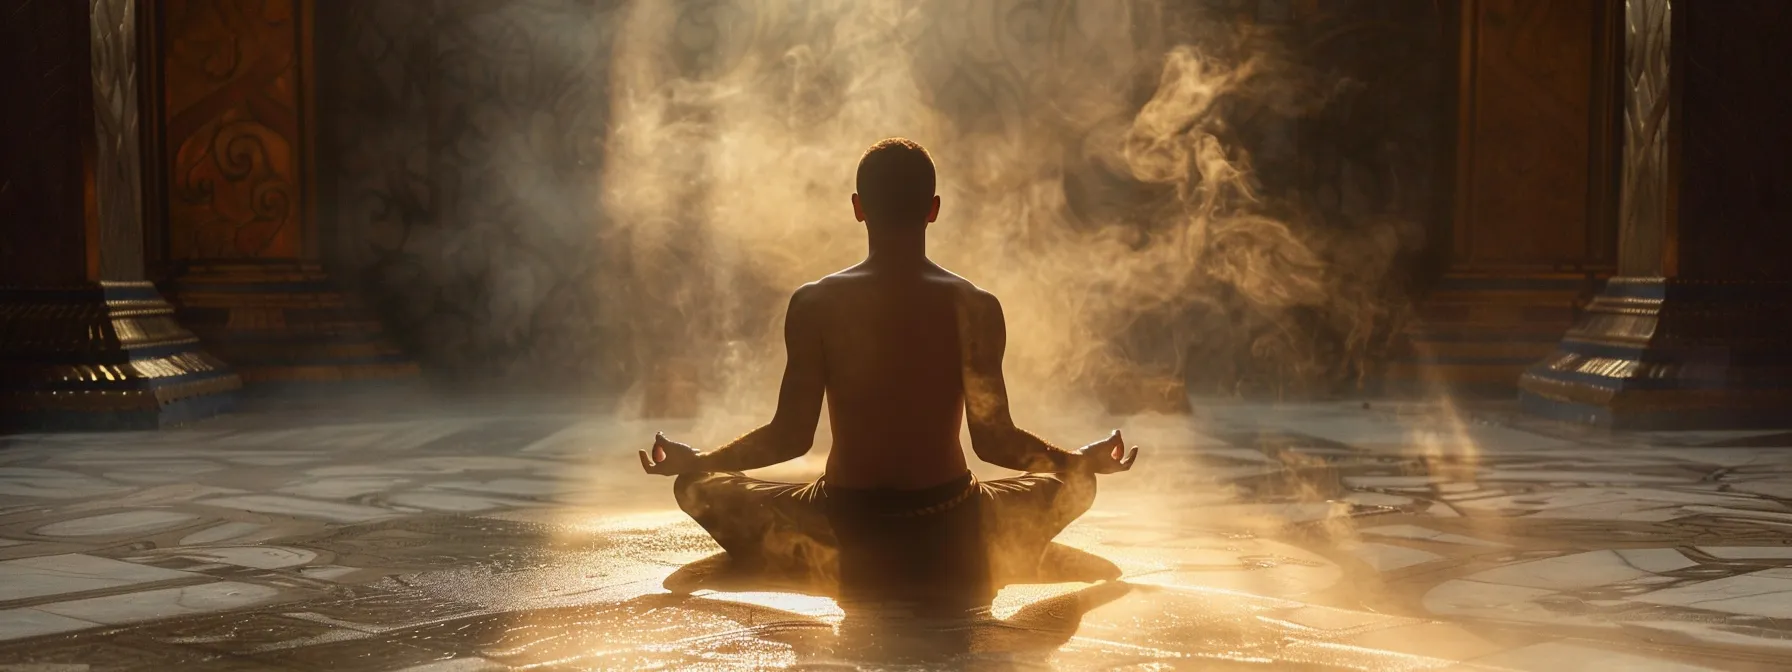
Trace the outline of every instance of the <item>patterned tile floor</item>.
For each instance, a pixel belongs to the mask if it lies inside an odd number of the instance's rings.
[[[1061,440],[1094,438],[1112,423],[1148,449],[1135,472],[1104,478],[1096,507],[1060,540],[1123,568],[1122,583],[1045,582],[1004,588],[991,620],[936,628],[841,612],[830,600],[760,584],[700,584],[690,596],[667,591],[666,577],[718,550],[673,508],[668,481],[639,474],[632,451],[662,428],[677,437],[711,439],[748,428],[750,419],[693,427],[610,419],[599,404],[410,407],[348,403],[247,412],[182,429],[151,433],[10,436],[0,445],[0,670],[238,670],[801,669],[1633,670],[1792,670],[1792,432],[1591,433],[1515,420],[1496,409],[1471,414],[1436,405],[1340,403],[1282,405],[1202,404],[1195,418],[1139,417],[1040,429]],[[814,456],[770,476],[811,476],[821,462]]]

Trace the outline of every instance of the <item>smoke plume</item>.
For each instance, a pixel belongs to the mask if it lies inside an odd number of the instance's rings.
[[[700,399],[711,409],[753,413],[771,405],[783,362],[780,332],[784,301],[795,287],[861,260],[866,242],[848,202],[857,160],[866,146],[889,135],[912,138],[930,149],[938,165],[942,212],[928,234],[932,258],[1002,298],[1009,321],[1008,374],[1018,407],[1093,410],[1115,389],[1174,385],[1185,374],[1321,391],[1357,375],[1373,336],[1388,316],[1383,285],[1397,250],[1414,242],[1397,221],[1371,222],[1346,234],[1318,225],[1300,204],[1267,198],[1253,171],[1250,149],[1233,137],[1235,116],[1249,112],[1295,118],[1323,107],[1340,85],[1299,64],[1277,40],[1227,24],[1198,22],[1187,34],[1170,34],[1162,6],[1146,0],[1110,0],[1023,4],[990,0],[760,0],[706,4],[637,0],[617,14],[602,204],[610,222],[602,233],[604,295],[614,303],[599,311],[615,374],[663,412],[678,399]]]

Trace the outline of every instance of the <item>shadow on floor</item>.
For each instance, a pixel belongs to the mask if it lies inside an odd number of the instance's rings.
[[[836,597],[836,586],[820,583],[808,576],[735,571],[727,555],[724,551],[681,566],[664,580],[663,587],[672,593],[686,595],[704,590],[727,592],[747,592],[778,591],[825,597]],[[1009,577],[998,582],[998,587],[1017,584],[1034,584],[1080,582],[1088,583],[1119,579],[1122,571],[1109,560],[1063,544],[1052,543],[1047,548],[1036,572],[1032,575]]]
[[[1036,575],[1011,578],[1001,584],[1086,582],[1095,585],[1026,605],[1006,619],[994,618],[985,610],[956,617],[918,617],[869,609],[848,609],[837,628],[829,628],[817,618],[788,613],[778,614],[781,627],[761,631],[760,636],[792,646],[806,662],[804,668],[861,665],[933,666],[946,665],[954,669],[978,663],[1015,664],[1046,657],[1070,640],[1079,628],[1085,613],[1130,593],[1132,586],[1118,581],[1121,571],[1109,560],[1060,544],[1050,545]],[[664,587],[675,594],[686,595],[706,590],[722,592],[790,592],[832,598],[835,587],[815,584],[803,577],[732,571],[727,554],[719,553],[681,567],[665,580]],[[705,597],[691,597],[683,607],[698,610],[739,611],[739,604]]]

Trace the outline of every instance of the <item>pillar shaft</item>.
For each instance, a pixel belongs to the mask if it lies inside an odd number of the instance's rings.
[[[11,94],[0,128],[10,150],[0,158],[0,294],[0,426],[9,429],[86,429],[151,428],[210,415],[227,406],[241,380],[222,363],[198,347],[194,336],[175,321],[173,309],[144,277],[143,216],[144,173],[141,146],[144,17],[138,0],[96,0],[92,2],[3,1],[0,10],[0,87]]]

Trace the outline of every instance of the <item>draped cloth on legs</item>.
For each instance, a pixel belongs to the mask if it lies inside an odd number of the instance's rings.
[[[959,479],[920,491],[858,490],[828,486],[825,480],[806,484],[770,482],[734,473],[687,474],[678,478],[674,490],[680,506],[713,536],[738,565],[810,577],[819,584],[836,585],[843,603],[913,602],[940,608],[987,606],[1001,584],[1032,575],[1050,540],[1090,507],[1095,493],[1094,475],[1083,473],[1036,473],[980,482],[968,473]]]

